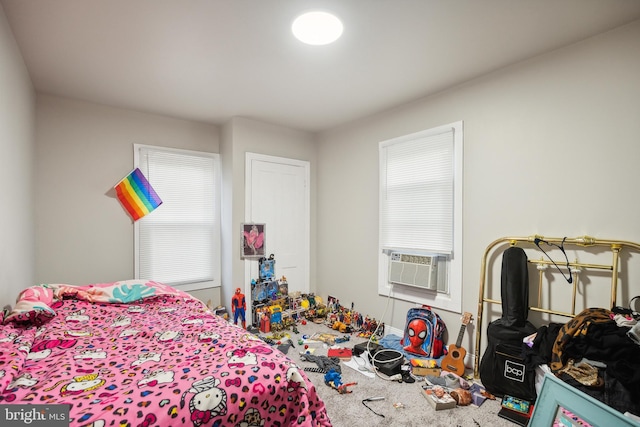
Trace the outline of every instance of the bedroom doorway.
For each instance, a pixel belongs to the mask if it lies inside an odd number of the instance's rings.
[[[286,277],[289,285],[289,291],[299,291],[307,294],[310,290],[309,266],[310,260],[310,162],[251,153],[246,153],[245,182],[245,222],[265,223],[266,255],[275,254],[275,278]],[[252,278],[258,279],[258,261],[245,261],[245,281],[247,288],[244,292],[248,297],[251,293],[250,284]]]

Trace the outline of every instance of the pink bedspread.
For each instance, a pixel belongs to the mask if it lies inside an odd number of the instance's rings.
[[[331,426],[324,405],[303,371],[281,352],[271,347],[255,336],[214,315],[199,301],[182,292],[154,282],[129,281],[78,287],[59,285],[42,285],[23,292],[16,308],[4,321],[0,333],[0,403],[70,404],[71,425],[86,426],[235,426],[242,427],[265,426]]]

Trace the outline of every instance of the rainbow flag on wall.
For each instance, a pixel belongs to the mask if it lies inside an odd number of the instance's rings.
[[[117,197],[125,209],[135,221],[143,217],[151,212],[161,205],[162,201],[140,170],[137,168],[126,177],[121,180],[115,187]]]

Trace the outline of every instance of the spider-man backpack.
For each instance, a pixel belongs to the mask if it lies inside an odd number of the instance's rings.
[[[445,354],[443,340],[443,335],[446,330],[446,326],[440,316],[434,312],[427,306],[409,309],[407,313],[407,319],[401,344],[406,352],[428,358],[438,358]]]

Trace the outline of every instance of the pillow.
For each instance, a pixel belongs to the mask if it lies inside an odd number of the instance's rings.
[[[17,298],[16,304],[13,308],[1,321],[5,324],[10,322],[19,323],[28,323],[38,325],[45,323],[56,316],[56,312],[51,307],[54,301],[54,285],[41,284],[41,285],[30,287],[22,291]]]

